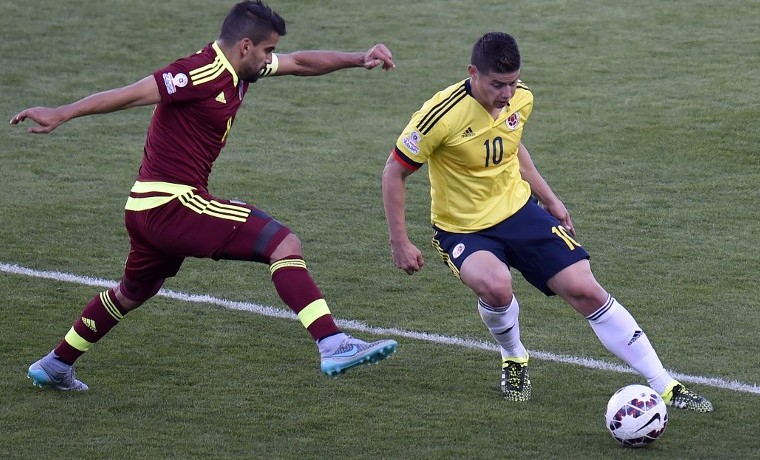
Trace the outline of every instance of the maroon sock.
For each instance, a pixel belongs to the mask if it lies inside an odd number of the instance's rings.
[[[294,255],[276,261],[270,267],[273,282],[280,297],[298,316],[315,341],[340,332],[324,301],[322,294],[310,275],[302,258]]]
[[[64,338],[55,349],[55,353],[59,360],[68,364],[72,364],[94,344],[109,332],[123,317],[127,312],[116,298],[112,288],[94,297],[87,305]]]

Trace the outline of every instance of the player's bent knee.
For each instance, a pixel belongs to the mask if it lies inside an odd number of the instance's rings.
[[[557,293],[574,308],[581,313],[585,315],[592,313],[602,306],[607,299],[608,293],[598,284],[591,285],[575,286],[574,289],[567,289]]]
[[[490,305],[496,307],[510,304],[513,296],[511,285],[510,279],[484,280],[480,279],[478,283],[467,283],[470,288],[481,298]]]
[[[513,294],[511,290],[500,290],[500,291],[488,293],[480,296],[485,301],[490,305],[495,307],[509,305],[512,301]]]
[[[289,256],[302,256],[302,248],[300,239],[294,234],[290,233],[281,241],[272,253],[269,260],[273,262]]]
[[[166,279],[162,279],[146,283],[139,283],[128,280],[124,277],[115,290],[115,294],[117,299],[126,310],[132,310],[138,308],[146,301],[154,296],[160,290]]]

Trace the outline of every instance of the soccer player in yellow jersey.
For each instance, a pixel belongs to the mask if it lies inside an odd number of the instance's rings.
[[[713,411],[712,404],[677,381],[665,370],[646,335],[629,312],[598,283],[591,271],[588,254],[575,238],[575,231],[568,211],[537,170],[528,151],[521,141],[523,130],[533,108],[533,94],[520,79],[520,54],[513,36],[494,31],[481,36],[473,46],[467,78],[437,93],[414,114],[399,138],[387,161],[382,177],[383,197],[394,264],[410,274],[422,269],[424,262],[421,251],[410,242],[406,229],[405,204],[405,179],[424,164],[428,164],[431,192],[431,218],[434,229],[433,245],[457,277],[477,294],[479,315],[500,347],[502,358],[502,390],[506,400],[527,401],[532,393],[528,371],[529,353],[521,342],[518,318],[519,305],[513,293],[510,269],[519,270],[527,281],[547,295],[558,295],[585,317],[604,346],[644,377],[669,405],[700,412]]]

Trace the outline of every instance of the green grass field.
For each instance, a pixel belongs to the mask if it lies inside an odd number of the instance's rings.
[[[250,201],[291,226],[303,241],[307,263],[337,318],[364,330],[347,330],[361,337],[394,336],[400,343],[397,355],[380,365],[357,369],[334,381],[321,376],[314,346],[297,321],[160,296],[135,312],[77,363],[78,374],[92,389],[83,395],[37,390],[25,376],[27,366],[55,346],[87,301],[102,288],[82,284],[83,277],[118,280],[128,247],[122,209],[140,162],[150,107],[75,120],[46,136],[30,136],[23,126],[0,129],[0,458],[521,458],[756,458],[760,449],[760,349],[758,304],[760,263],[760,124],[760,0],[741,0],[720,6],[708,1],[636,2],[482,2],[270,1],[289,23],[279,50],[326,48],[360,50],[382,41],[392,49],[398,67],[392,72],[349,70],[314,79],[274,78],[253,85],[210,180],[216,195]],[[408,180],[409,232],[428,260],[425,271],[410,277],[392,266],[380,193],[380,176],[387,154],[412,112],[436,91],[465,77],[470,47],[480,34],[501,29],[517,36],[523,55],[522,77],[535,94],[535,108],[523,139],[542,173],[568,206],[599,281],[636,315],[666,366],[715,403],[712,415],[669,411],[670,423],[662,439],[642,451],[620,448],[607,433],[602,419],[607,399],[619,386],[642,382],[636,375],[559,361],[564,357],[619,364],[597,341],[586,322],[558,299],[544,297],[516,275],[524,344],[539,357],[532,360],[533,400],[520,406],[500,400],[498,352],[466,345],[490,341],[475,308],[475,297],[449,273],[430,246],[429,199],[424,172]],[[6,120],[27,106],[64,104],[96,91],[128,84],[212,41],[231,2],[103,0],[0,2],[0,113]],[[168,290],[284,309],[262,265],[190,259]],[[71,282],[38,277],[40,270],[75,275]],[[439,342],[424,339],[423,333],[440,335]],[[22,275],[12,266],[36,270]]]

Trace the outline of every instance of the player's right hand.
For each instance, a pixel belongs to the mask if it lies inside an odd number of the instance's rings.
[[[376,44],[366,52],[363,58],[365,68],[369,70],[379,65],[382,65],[382,69],[387,71],[396,67],[390,50],[383,44]]]
[[[28,132],[37,134],[44,133],[49,133],[65,121],[64,117],[58,109],[43,107],[34,107],[23,110],[10,119],[10,125],[16,125],[27,119],[27,118],[37,123],[37,126],[32,126],[27,129]]]
[[[393,260],[395,266],[403,270],[408,274],[411,275],[419,271],[423,268],[425,262],[422,253],[417,247],[410,243],[405,243],[403,244],[397,243],[391,245]]]

